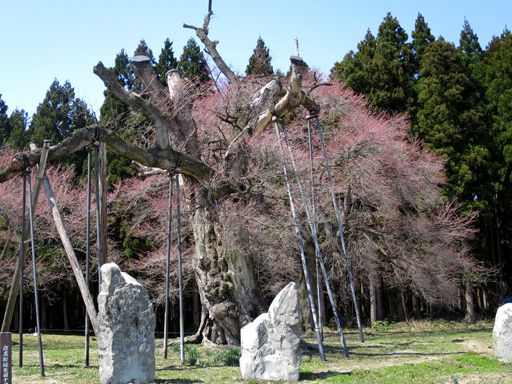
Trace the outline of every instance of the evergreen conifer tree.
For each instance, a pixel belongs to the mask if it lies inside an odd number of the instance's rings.
[[[56,78],[50,86],[42,103],[38,106],[35,114],[33,115],[30,127],[31,140],[35,142],[38,147],[42,147],[43,140],[48,139],[53,143],[59,142],[70,134],[72,122],[71,117],[73,103],[75,96],[74,89],[67,80],[62,86]]]
[[[488,146],[489,138],[485,123],[485,111],[482,102],[482,97],[469,72],[469,63],[462,52],[441,38],[428,46],[423,57],[418,86],[418,99],[417,132],[427,145],[440,155],[447,158],[447,179],[446,191],[449,197],[456,196],[465,202],[466,209],[485,208],[488,193],[493,193],[488,190],[490,152]]]
[[[481,61],[482,57],[482,49],[478,40],[478,36],[474,32],[469,23],[468,20],[465,20],[460,36],[459,43],[459,47],[465,55],[469,57],[472,62],[477,62]]]
[[[265,76],[272,75],[274,72],[271,63],[271,57],[269,53],[269,48],[267,48],[263,40],[260,35],[257,41],[256,47],[253,51],[253,53],[249,59],[249,63],[246,68],[246,75],[259,76]]]
[[[376,38],[376,43],[375,52],[372,69],[373,74],[372,79],[372,89],[368,96],[370,102],[376,109],[390,112],[391,113],[404,113],[412,102],[413,92],[413,75],[412,52],[410,44],[407,43],[408,35],[400,25],[397,19],[388,13],[379,27],[379,31]]]
[[[25,147],[28,143],[29,139],[27,130],[28,122],[28,114],[23,109],[21,110],[15,109],[11,114],[9,118],[11,129],[10,135],[7,139],[6,143],[9,147],[17,149],[21,149]]]
[[[210,80],[209,72],[206,60],[200,49],[200,48],[193,38],[190,38],[185,46],[178,62],[178,68],[182,77],[198,83],[203,83]]]
[[[166,79],[165,77],[167,72],[172,69],[176,69],[178,65],[178,62],[174,55],[172,44],[168,37],[164,42],[164,47],[163,47],[159,56],[158,62],[156,65],[156,70],[159,79],[162,84],[166,84]]]
[[[374,36],[369,29],[368,29],[364,39],[357,46],[358,50],[354,53],[353,51],[348,52],[341,62],[336,62],[331,71],[331,76],[343,81],[344,85],[350,88],[356,92],[366,94],[370,92],[372,88],[372,69],[375,52],[376,41]]]
[[[415,28],[411,35],[412,35],[412,42],[411,44],[414,63],[414,73],[416,77],[419,75],[419,69],[422,57],[427,46],[431,43],[435,41],[435,38],[431,31],[422,14],[419,12],[417,18],[415,22]]]
[[[7,113],[8,107],[1,97],[2,96],[0,93],[0,146],[1,148],[4,144],[10,133],[11,129]]]

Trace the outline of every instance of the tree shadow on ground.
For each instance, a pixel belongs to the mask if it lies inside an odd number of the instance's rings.
[[[205,382],[201,380],[179,379],[155,379],[154,383],[168,384],[172,383],[189,384],[199,383],[203,383]]]
[[[364,344],[360,345],[348,346],[349,356],[372,357],[376,358],[383,357],[403,357],[426,356],[438,356],[459,355],[466,353],[461,351],[447,352],[434,352],[428,353],[412,351],[399,351],[379,352],[378,349],[387,347],[384,345],[379,345]],[[301,345],[302,356],[311,359],[318,355],[318,347],[314,344],[303,341],[302,340]],[[342,354],[343,352],[341,346],[329,345],[324,345],[324,352],[327,354]],[[409,341],[411,342],[395,343],[389,344],[398,347],[403,347],[415,343],[415,341]],[[365,350],[370,349],[375,349],[375,351],[356,351],[359,349]]]
[[[328,378],[341,375],[351,375],[351,371],[340,372],[332,371],[327,371],[325,372],[304,372],[300,373],[300,379],[298,380],[308,380],[308,381]]]

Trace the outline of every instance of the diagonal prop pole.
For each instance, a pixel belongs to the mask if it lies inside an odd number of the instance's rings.
[[[166,252],[166,260],[165,283],[165,299],[164,322],[164,331],[163,350],[163,354],[165,360],[168,356],[168,334],[169,312],[169,301],[170,269],[171,240],[172,212],[173,184],[173,179],[170,175],[169,180],[168,207],[167,237]]]
[[[40,373],[41,377],[45,377],[45,372],[43,351],[41,333],[39,305],[38,282],[37,276],[36,257],[35,249],[34,232],[34,212],[32,204],[32,194],[31,177],[29,172],[27,177],[29,196],[29,224],[30,238],[31,248],[33,280],[34,298],[34,303],[36,315],[36,330],[38,342],[39,359]],[[46,147],[46,141],[45,144]]]
[[[97,316],[93,301],[91,296],[73,247],[69,238],[67,235],[61,215],[57,206],[56,199],[49,181],[45,175],[44,180],[44,188],[48,203],[52,213],[58,233],[64,246],[66,253],[74,274],[78,286],[89,316],[90,321],[96,336],[98,336],[97,321]]]
[[[335,299],[331,287],[326,268],[324,263],[319,241],[317,229],[313,217],[313,213],[310,209],[300,177],[298,173],[296,163],[291,149],[286,131],[283,131],[284,144],[286,144],[299,190],[313,239],[315,247],[316,259],[321,269],[323,277],[327,290],[339,335],[341,347],[342,347],[345,357],[349,357],[349,354],[340,317],[338,311]]]
[[[364,337],[361,316],[359,306],[359,302],[352,272],[347,248],[344,233],[344,227],[341,218],[340,210],[337,201],[334,191],[334,184],[327,153],[325,143],[322,127],[320,121],[317,116],[317,132],[320,140],[327,178],[328,184],[328,188],[330,192],[338,226],[338,231],[343,254],[350,287],[358,326],[359,337],[361,342],[364,342]]]
[[[292,224],[294,228],[297,242],[299,247],[304,276],[305,280],[308,299],[317,338],[320,359],[325,362],[325,355],[323,347],[322,339],[318,323],[318,319],[311,285],[311,280],[309,275],[304,247],[304,241],[300,232],[299,225],[297,220],[294,202],[292,194],[291,185],[285,158],[284,154],[284,150],[281,138],[280,128],[279,127],[280,123],[276,119],[275,127],[276,136],[280,151],[280,157],[286,182],[289,201],[292,218]]]
[[[16,263],[15,269],[5,311],[0,332],[8,332],[10,328],[17,298],[19,290],[20,278],[20,268],[19,263]],[[32,195],[32,200],[31,202],[34,210],[36,209],[43,176],[45,171],[48,152],[48,146],[42,148],[41,155],[38,168],[38,172]],[[22,236],[22,242],[27,240],[29,236],[29,231],[26,226],[25,232]]]

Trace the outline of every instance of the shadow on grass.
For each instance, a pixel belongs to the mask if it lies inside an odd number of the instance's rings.
[[[167,366],[163,366],[157,367],[156,366],[155,371],[163,371],[167,370],[180,371],[186,370],[187,371],[192,370],[203,369],[204,367],[198,365],[192,366],[186,365],[188,366],[178,366],[171,365]]]
[[[386,347],[384,345],[365,345],[363,344],[359,345],[348,346],[350,356],[371,357],[377,358],[382,357],[404,357],[427,356],[439,356],[462,355],[466,353],[461,351],[449,352],[439,352],[427,353],[410,351],[412,352],[399,352],[401,351],[393,352],[394,351],[379,353],[378,349]],[[316,345],[302,341],[301,348],[303,357],[313,358],[318,355],[318,349]],[[342,350],[340,346],[328,345],[324,345],[324,352],[330,354],[343,354]],[[391,344],[397,347],[403,347],[415,343],[415,341],[410,341],[410,342]],[[361,352],[357,352],[358,348],[364,350],[371,349],[375,349],[375,351]]]
[[[300,373],[300,380],[314,380],[330,378],[330,377],[342,375],[351,375],[352,371],[341,372],[331,371],[327,371],[325,372],[317,372],[319,373],[311,372],[304,372]]]
[[[180,383],[187,384],[200,383],[204,383],[204,381],[200,380],[180,379],[155,379],[154,383],[160,383],[164,384],[169,383]]]

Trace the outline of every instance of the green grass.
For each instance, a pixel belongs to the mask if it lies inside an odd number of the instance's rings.
[[[301,382],[394,384],[459,383],[512,383],[512,364],[501,363],[494,358],[491,347],[491,323],[482,323],[472,326],[455,322],[415,322],[407,324],[388,323],[375,329],[365,329],[366,343],[359,343],[356,332],[348,332],[346,336],[351,355],[349,359],[343,358],[336,333],[326,332],[325,346],[327,361],[322,363],[314,353],[304,353],[301,366]],[[18,358],[17,335],[12,335],[16,344],[13,349],[14,365],[13,369],[14,383],[98,383],[98,356],[94,339],[91,345],[90,368],[84,368],[84,346],[82,337],[42,335],[45,348],[46,378],[40,379],[39,373],[36,337],[24,337],[24,368],[18,368]],[[180,366],[178,341],[173,341],[168,350],[169,358],[165,361],[162,356],[162,340],[158,339],[156,349],[156,383],[243,383],[238,366],[239,350],[235,348],[198,346],[187,346],[185,367]],[[314,346],[314,338],[305,340]]]

